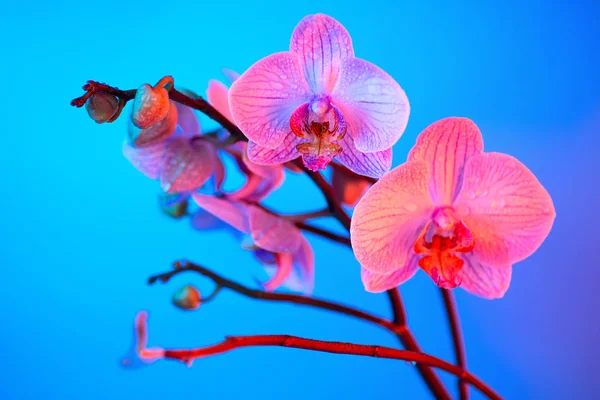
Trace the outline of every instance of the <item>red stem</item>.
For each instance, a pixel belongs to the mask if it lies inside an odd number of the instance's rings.
[[[467,368],[466,352],[464,342],[457,306],[452,292],[446,289],[440,289],[442,293],[445,307],[450,326],[456,360],[457,364],[465,371]],[[469,396],[468,384],[463,380],[459,380],[458,384],[459,386],[460,400],[468,400]]]
[[[444,370],[470,383],[488,397],[495,400],[501,400],[500,395],[495,392],[474,375],[450,363],[430,355],[426,354],[374,345],[363,345],[341,342],[322,341],[287,335],[258,335],[256,336],[228,336],[223,342],[202,348],[177,350],[167,349],[163,350],[163,358],[184,362],[189,366],[195,359],[224,353],[244,347],[267,346],[275,346],[331,353],[401,360],[419,364],[424,364]]]

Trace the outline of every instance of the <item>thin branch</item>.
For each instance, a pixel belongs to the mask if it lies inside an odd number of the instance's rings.
[[[325,207],[325,209],[318,210],[310,212],[292,214],[286,215],[282,214],[281,216],[293,222],[301,223],[309,220],[318,218],[331,216],[329,209]]]
[[[174,269],[168,272],[150,277],[147,282],[151,285],[159,281],[164,283],[168,282],[172,277],[184,272],[194,272],[204,276],[211,280],[218,286],[229,289],[237,293],[250,298],[266,301],[291,303],[301,305],[322,309],[357,318],[380,326],[390,331],[395,334],[399,334],[398,327],[392,322],[388,320],[351,307],[312,297],[292,294],[267,292],[260,290],[249,288],[222,276],[204,267],[187,261],[174,263]]]
[[[423,364],[438,368],[450,373],[471,384],[492,400],[502,400],[501,396],[474,375],[448,362],[427,354],[374,345],[364,345],[342,342],[323,341],[288,335],[258,335],[254,336],[227,336],[223,342],[205,347],[193,349],[162,349],[162,358],[180,361],[190,366],[195,359],[224,353],[244,347],[269,346],[292,348],[330,353],[400,360],[412,363]]]
[[[296,226],[300,229],[304,231],[309,232],[322,237],[330,240],[350,247],[351,245],[350,239],[347,237],[339,235],[318,227],[313,226],[303,222],[296,222]]]
[[[467,370],[467,364],[466,353],[459,315],[453,293],[449,290],[445,289],[441,289],[445,307],[451,329],[451,334],[457,363],[463,370]],[[459,380],[459,391],[461,400],[468,400],[469,396],[469,391],[467,383],[463,380]]]

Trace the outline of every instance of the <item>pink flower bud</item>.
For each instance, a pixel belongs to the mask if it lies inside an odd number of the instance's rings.
[[[177,125],[178,113],[177,108],[174,102],[170,101],[169,103],[168,112],[164,118],[156,124],[144,129],[140,129],[135,123],[135,104],[129,124],[128,129],[129,137],[134,147],[148,147],[164,140],[170,137],[175,132]]]
[[[86,101],[85,107],[90,117],[97,123],[111,122],[112,118],[116,116],[119,110],[119,100],[116,96],[104,93],[95,93]]]
[[[133,122],[138,128],[145,129],[155,125],[162,121],[166,117],[169,110],[169,95],[167,91],[164,87],[156,87],[152,88],[149,84],[143,84],[137,91],[133,105]]]

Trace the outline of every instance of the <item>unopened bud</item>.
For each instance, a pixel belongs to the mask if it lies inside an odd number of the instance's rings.
[[[200,305],[202,300],[200,293],[198,289],[191,285],[186,285],[175,293],[172,298],[172,303],[180,309],[185,310],[196,310]]]
[[[113,117],[117,115],[119,111],[119,99],[113,95],[98,92],[91,95],[91,97],[86,101],[85,106],[89,116],[97,123],[112,122]]]
[[[133,113],[129,123],[128,130],[129,137],[134,147],[147,147],[167,139],[175,132],[177,125],[178,113],[177,108],[174,102],[170,101],[167,115],[162,120],[146,129],[141,129],[135,125],[134,118],[135,112]]]
[[[137,91],[133,104],[133,122],[138,128],[145,129],[155,125],[162,121],[166,117],[169,110],[169,95],[167,91],[164,87],[156,87],[154,88],[147,84],[143,84]]]

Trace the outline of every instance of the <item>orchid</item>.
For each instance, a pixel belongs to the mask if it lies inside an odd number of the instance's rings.
[[[175,261],[172,270],[148,278],[148,283],[164,282],[183,272],[193,272],[215,283],[213,293],[204,298],[192,283],[180,288],[171,298],[172,305],[181,310],[196,310],[226,289],[259,301],[294,303],[349,316],[383,328],[396,337],[405,350],[336,342],[326,342],[286,335],[227,336],[224,342],[191,350],[147,348],[147,314],[141,311],[135,320],[133,344],[122,364],[130,368],[164,359],[178,360],[192,366],[193,360],[247,346],[277,346],[411,361],[434,398],[451,399],[451,395],[433,367],[458,376],[460,399],[468,399],[468,384],[476,388],[492,400],[502,399],[498,393],[468,371],[460,324],[452,289],[460,287],[477,296],[490,299],[503,297],[510,284],[513,265],[531,256],[541,246],[551,230],[556,215],[551,196],[528,168],[510,155],[483,152],[483,138],[478,128],[469,118],[447,118],[431,124],[418,137],[405,162],[392,170],[392,148],[407,127],[410,108],[406,94],[393,78],[377,66],[355,57],[351,36],[338,21],[321,13],[304,17],[293,31],[289,50],[262,58],[241,75],[231,70],[223,70],[232,86],[210,79],[205,99],[191,91],[176,88],[172,76],[161,78],[156,85],[126,91],[92,80],[82,86],[86,93],[71,103],[83,108],[96,123],[115,122],[128,102],[133,101],[123,153],[132,165],[149,178],[160,181],[159,205],[162,212],[174,219],[188,218],[195,230],[203,232],[220,229],[232,234],[242,250],[251,251],[270,277],[257,288],[247,287],[190,261]],[[360,266],[362,283],[368,292],[386,292],[393,314],[387,318],[321,298],[313,298],[315,263],[313,249],[304,231],[352,250]],[[413,277],[420,267],[440,289],[450,324],[457,365],[424,353],[407,323],[405,307],[398,286]],[[325,206],[300,213],[283,215],[262,203],[286,182],[285,168],[308,177],[325,201]],[[203,134],[195,109],[221,125],[217,130]],[[331,218],[346,230],[342,235],[312,223],[317,218]],[[243,183],[229,190],[231,181],[224,182],[232,165],[246,177]],[[291,198],[303,203],[312,196],[299,193]],[[320,172],[330,166],[330,179]],[[297,293],[281,293],[284,288]]]
[[[537,250],[550,232],[555,216],[555,212],[551,197],[529,169],[515,158],[501,153],[483,153],[483,138],[476,125],[466,118],[447,118],[432,124],[420,134],[405,163],[394,169],[375,184],[358,203],[352,223],[351,238],[355,255],[362,266],[362,278],[367,291],[378,292],[397,286],[412,277],[419,267],[427,273],[439,287],[451,289],[459,286],[472,293],[485,298],[501,298],[510,284],[512,265],[527,258]]]
[[[232,118],[249,140],[248,154],[251,161],[264,165],[280,164],[301,157],[305,166],[312,171],[323,170],[333,158],[359,174],[378,178],[390,169],[392,158],[391,148],[401,136],[407,124],[409,113],[408,98],[395,80],[377,66],[355,57],[350,35],[339,22],[323,14],[306,16],[296,27],[292,35],[289,52],[281,52],[266,57],[254,64],[233,83],[229,95]]]
[[[247,183],[236,192],[228,195],[233,199],[244,199],[250,201],[260,201],[267,197],[270,193],[278,188],[282,185],[285,178],[284,169],[282,165],[258,165],[249,159],[247,149],[247,143],[243,142],[238,142],[235,146],[240,153],[242,162],[237,165],[247,178]],[[223,115],[232,122],[234,122],[230,109],[228,101],[228,94],[229,90],[226,85],[219,81],[215,80],[210,80],[207,92],[207,98],[210,104]],[[236,72],[229,70],[225,70],[226,74],[233,83],[239,76]]]
[[[123,146],[123,152],[125,156],[138,170],[151,179],[159,179],[163,191],[167,193],[179,193],[192,191],[201,187],[211,176],[215,177],[216,185],[220,186],[224,177],[224,168],[218,156],[216,147],[211,143],[201,138],[200,124],[193,110],[180,104],[171,101],[166,117],[155,125],[149,127],[138,132],[131,118],[129,128],[131,140],[125,142]],[[143,146],[135,145],[135,138],[153,138],[145,141]]]
[[[215,216],[246,236],[242,243],[243,248],[253,251],[256,258],[261,262],[268,272],[272,267],[276,267],[275,272],[270,274],[272,279],[262,285],[267,291],[274,291],[283,285],[291,290],[309,294],[313,292],[314,280],[314,258],[312,248],[299,229],[291,222],[279,216],[274,215],[256,205],[230,199],[211,196],[196,193],[191,196],[198,206]]]

